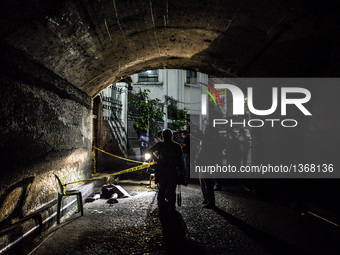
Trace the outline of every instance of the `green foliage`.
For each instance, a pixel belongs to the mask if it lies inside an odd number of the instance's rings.
[[[185,109],[179,109],[176,105],[172,104],[171,103],[168,107],[168,118],[172,119],[173,120],[172,124],[174,129],[179,131],[184,129],[187,124],[187,110]]]
[[[137,117],[135,124],[135,128],[139,131],[143,130],[147,130],[149,127],[149,133],[153,134],[158,131],[157,120],[161,120],[165,113],[160,110],[156,105],[161,101],[158,99],[150,99],[149,94],[150,90],[145,89],[137,93],[129,93],[128,98],[128,110],[130,115]]]

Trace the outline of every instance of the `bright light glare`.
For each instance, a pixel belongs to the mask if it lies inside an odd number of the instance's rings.
[[[145,160],[149,160],[151,157],[152,156],[148,153],[146,153],[145,156]]]

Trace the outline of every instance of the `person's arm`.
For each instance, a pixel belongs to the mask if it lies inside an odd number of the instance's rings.
[[[150,148],[149,149],[147,153],[149,153],[151,155],[151,159],[155,159],[155,157],[156,157],[154,153],[157,151],[159,151],[161,144],[161,142],[157,143]]]
[[[183,148],[189,145],[190,141],[188,137],[186,138],[184,138],[182,145],[181,143],[182,147]]]
[[[177,155],[179,160],[178,161],[178,166],[180,169],[183,168],[184,164],[183,163],[183,151],[181,147],[182,146],[178,146]]]
[[[142,141],[140,142],[145,142],[143,143],[149,144],[149,137],[147,136],[141,136],[140,140]]]
[[[138,145],[141,146],[142,142],[142,136],[140,136],[138,141]]]

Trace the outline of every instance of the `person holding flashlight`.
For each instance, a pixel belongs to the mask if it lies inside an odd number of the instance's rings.
[[[142,156],[143,158],[145,154],[148,150],[149,146],[149,136],[147,134],[147,130],[143,130],[141,135],[140,135],[138,143],[140,147],[141,158]]]
[[[159,172],[159,186],[158,197],[157,197],[160,214],[168,212],[170,214],[176,211],[175,207],[176,201],[176,187],[179,181],[179,177],[183,175],[183,154],[181,145],[173,141],[173,133],[171,129],[166,129],[162,131],[163,137],[163,142],[159,142],[150,148],[148,152],[149,156],[156,161],[158,166]]]

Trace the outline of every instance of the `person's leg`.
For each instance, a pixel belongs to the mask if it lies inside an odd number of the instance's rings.
[[[166,191],[166,185],[165,181],[161,179],[159,183],[159,187],[157,199],[158,203],[159,210],[161,211],[165,209],[165,205]]]
[[[176,209],[176,205],[175,207],[176,201],[176,189],[177,185],[176,182],[172,181],[168,183],[166,193],[166,198],[168,199],[169,207],[169,212],[174,212]]]
[[[203,200],[203,204],[204,204],[208,203],[207,192],[206,180],[207,179],[205,179],[201,177],[199,178],[200,184],[200,185],[204,201]]]
[[[242,152],[242,162],[243,160],[242,164],[243,166],[247,166],[248,155],[248,151],[244,151],[246,152]]]
[[[148,149],[148,147],[141,147],[141,156],[144,161],[145,154],[147,153]]]
[[[217,191],[221,190],[221,183],[219,179],[214,179],[214,190],[219,190]]]
[[[184,154],[184,161],[185,177],[185,182],[188,183],[190,179],[190,155],[188,154]]]
[[[213,179],[205,179],[206,185],[206,195],[208,203],[207,205],[210,206],[215,206],[215,202],[214,189],[214,184]]]

